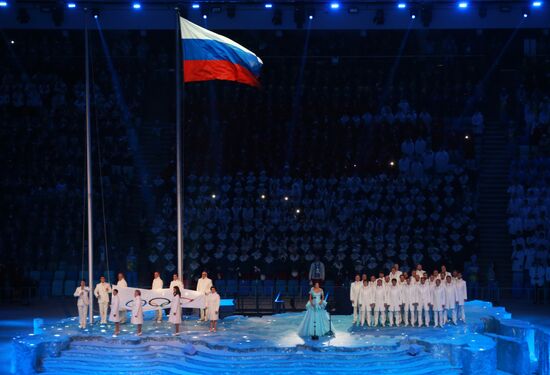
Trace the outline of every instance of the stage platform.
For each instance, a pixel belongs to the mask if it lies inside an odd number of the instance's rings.
[[[70,318],[42,328],[42,332],[15,337],[13,341],[15,355],[13,369],[18,374],[44,373],[49,374],[301,374],[362,374],[366,372],[382,374],[528,374],[533,373],[548,374],[550,331],[535,326],[528,322],[516,320],[502,308],[494,307],[489,302],[474,301],[466,303],[467,324],[451,325],[441,328],[425,328],[402,327],[370,328],[352,326],[351,316],[333,316],[334,337],[321,337],[319,341],[299,337],[296,332],[303,313],[290,313],[260,317],[230,316],[219,322],[218,333],[208,333],[208,323],[197,322],[195,317],[187,317],[183,324],[183,333],[179,336],[172,336],[173,326],[166,321],[160,324],[154,323],[151,315],[145,323],[142,337],[135,336],[135,329],[131,324],[122,325],[122,335],[112,338],[113,326],[96,324],[85,330],[78,329],[77,318]]]

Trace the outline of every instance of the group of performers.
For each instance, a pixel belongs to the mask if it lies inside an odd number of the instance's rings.
[[[449,322],[456,325],[458,320],[466,321],[464,306],[467,296],[466,283],[459,272],[455,271],[451,274],[444,266],[428,275],[419,263],[410,275],[399,271],[399,267],[396,263],[389,274],[379,273],[378,277],[357,274],[350,286],[350,300],[353,307],[353,324],[372,327],[381,326],[428,326],[441,327]],[[115,324],[114,336],[120,334],[120,325],[126,322],[127,311],[120,301],[117,288],[128,288],[123,274],[119,273],[117,284],[113,287],[101,277],[93,292],[98,301],[101,320],[99,324],[107,324],[107,314],[110,303],[109,321]],[[332,331],[330,320],[326,307],[324,292],[318,281],[314,281],[313,286],[309,292],[309,299],[306,305],[306,312],[298,331],[300,336],[322,336]],[[197,283],[197,291],[206,295],[206,309],[200,309],[200,321],[210,321],[210,332],[216,332],[219,314],[220,296],[204,271]],[[175,273],[169,287],[173,294],[170,303],[168,321],[176,326],[174,335],[179,335],[182,321],[182,307],[181,292],[184,286]],[[80,328],[86,328],[87,311],[90,302],[88,296],[89,290],[83,279],[73,295],[78,298],[77,302]],[[140,290],[135,290],[131,313],[131,323],[137,326],[136,335],[142,336],[143,314],[143,307]],[[151,290],[159,290],[163,288],[163,282],[158,272],[155,272]],[[156,312],[155,322],[160,323],[163,316],[160,307]]]
[[[115,324],[114,336],[120,335],[120,324],[126,323],[127,309],[121,303],[118,293],[120,288],[127,288],[128,286],[123,274],[119,272],[117,284],[113,286],[106,282],[104,276],[100,277],[100,281],[94,289],[94,295],[98,301],[100,316],[100,324],[107,324],[107,315],[110,304],[109,321]],[[217,332],[217,322],[219,315],[220,297],[206,272],[203,272],[197,283],[197,291],[206,295],[206,308],[200,310],[200,321],[210,321],[210,332]],[[169,287],[173,294],[170,302],[168,319],[175,327],[174,335],[179,335],[182,321],[182,306],[181,293],[184,285],[175,273]],[[88,307],[90,303],[89,298],[89,289],[83,279],[73,295],[77,298],[77,304],[79,315],[79,328],[86,329]],[[142,336],[143,314],[143,306],[140,290],[135,290],[131,313],[131,323],[137,326],[136,335]],[[159,273],[155,272],[151,290],[161,290],[164,285]],[[163,311],[160,307],[155,313],[155,323],[162,323]]]
[[[372,326],[408,326],[429,327],[433,320],[434,327],[441,327],[449,322],[457,325],[457,320],[466,321],[464,306],[467,297],[467,289],[461,273],[454,270],[453,274],[447,271],[445,266],[429,275],[422,269],[422,265],[417,265],[410,275],[399,271],[399,267],[396,263],[388,275],[380,274],[378,278],[372,276],[368,280],[366,274],[356,276],[350,287],[350,298],[353,308],[353,324]]]

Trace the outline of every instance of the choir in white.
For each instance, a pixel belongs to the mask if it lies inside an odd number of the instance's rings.
[[[119,272],[117,284],[113,287],[105,281],[105,277],[100,277],[100,281],[94,289],[94,294],[98,301],[100,316],[100,324],[107,324],[107,313],[110,305],[109,321],[115,325],[114,336],[120,335],[120,324],[126,322],[127,309],[120,302],[117,288],[127,288],[128,286],[123,274]],[[220,297],[212,283],[212,280],[207,277],[207,273],[203,272],[197,283],[197,291],[204,293],[206,297],[206,309],[200,309],[200,321],[210,321],[210,332],[216,332],[219,315]],[[173,291],[173,297],[170,302],[169,322],[175,325],[175,335],[179,335],[182,321],[182,313],[181,290],[183,290],[183,284],[179,279],[178,275],[174,274],[169,288]],[[89,301],[89,289],[83,279],[73,295],[77,298],[77,304],[79,315],[79,328],[85,329],[87,324]],[[131,323],[136,326],[136,335],[141,336],[144,321],[143,314],[143,303],[140,290],[136,290],[131,310]],[[159,273],[155,272],[151,289],[162,289],[163,283]],[[155,312],[155,319],[156,323],[161,323],[163,309],[159,307]],[[108,298],[111,293],[113,298]]]
[[[350,298],[353,308],[353,324],[367,325],[371,327],[380,326],[429,326],[433,323],[434,327],[441,327],[449,322],[457,325],[457,320],[466,321],[464,304],[467,299],[467,292],[466,283],[459,272],[449,273],[443,265],[440,272],[436,269],[429,277],[419,264],[410,275],[399,271],[399,266],[395,263],[389,275],[379,274],[378,278],[371,276],[369,281],[366,274],[356,276],[350,287]]]

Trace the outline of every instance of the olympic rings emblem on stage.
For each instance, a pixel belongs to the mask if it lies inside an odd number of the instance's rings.
[[[149,304],[154,307],[163,307],[171,303],[171,302],[169,299],[160,297],[157,297],[150,300],[149,299]],[[158,300],[164,300],[164,302],[159,303],[155,301]],[[154,301],[156,302],[153,302]]]

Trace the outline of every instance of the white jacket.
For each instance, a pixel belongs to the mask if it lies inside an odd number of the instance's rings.
[[[208,278],[199,278],[197,283],[197,287],[196,289],[197,291],[205,294],[209,294],[212,286],[212,280],[207,277]]]
[[[350,288],[350,301],[352,301],[353,306],[356,306],[359,299],[359,296],[363,287],[362,282],[360,281],[355,281],[351,283]]]
[[[406,305],[412,305],[415,303],[419,303],[419,292],[418,285],[414,284],[410,283],[412,284],[405,284],[402,288],[402,303]]]
[[[391,311],[395,311],[399,310],[401,303],[402,298],[401,295],[402,290],[400,286],[394,286],[392,285],[391,287],[387,288],[387,294],[386,298],[387,298],[386,302],[389,306],[389,310]]]
[[[83,291],[80,286],[78,287],[77,287],[74,293],[74,297],[78,297],[77,305],[80,306],[84,305],[87,306],[89,305],[89,291],[90,291],[88,287],[84,287]]]
[[[467,288],[466,281],[462,279],[457,279],[455,286],[456,286],[457,294],[457,300],[459,305],[463,306],[466,299],[467,301]]]
[[[170,283],[170,291],[173,292],[173,287],[177,285],[181,293],[184,289],[182,281],[178,279],[179,280],[172,280]]]
[[[158,278],[154,278],[152,284],[152,290],[158,290],[163,288],[163,281],[159,276]]]
[[[446,283],[444,284],[445,294],[445,308],[450,309],[456,308],[455,307],[458,298],[457,297],[457,291],[454,283],[450,282],[452,283]]]
[[[433,307],[433,311],[442,311],[443,309],[443,305],[445,305],[445,291],[444,287],[440,285],[441,286],[435,286],[433,289],[432,295]]]
[[[182,318],[181,300],[179,296],[177,295],[173,297],[171,301],[170,306],[169,322],[175,324],[181,324]]]
[[[378,286],[374,287],[374,295],[375,311],[385,311],[386,295],[386,288],[383,286]]]
[[[114,322],[120,322],[120,314],[119,310],[121,310],[120,305],[120,299],[118,295],[117,293],[117,295],[113,295],[111,300],[111,304],[110,308],[111,308],[109,316],[109,321]]]
[[[142,301],[140,296],[136,296],[132,308],[131,324],[143,324],[143,310]]]
[[[424,285],[420,284],[419,283],[418,288],[419,304],[423,306],[427,306],[429,304],[433,304],[432,295],[432,289],[426,282]]]
[[[109,293],[111,293],[111,286],[107,283],[98,283],[95,288],[94,290],[94,294],[98,300],[98,303],[104,304],[108,304],[109,302]]]
[[[375,304],[375,295],[374,297],[375,292],[374,288],[369,286],[361,286],[358,297],[358,302],[359,304],[363,310],[370,310],[371,308],[371,304]]]
[[[117,287],[127,288],[128,287],[127,283],[125,279],[121,279],[123,280],[118,280],[116,286]]]

